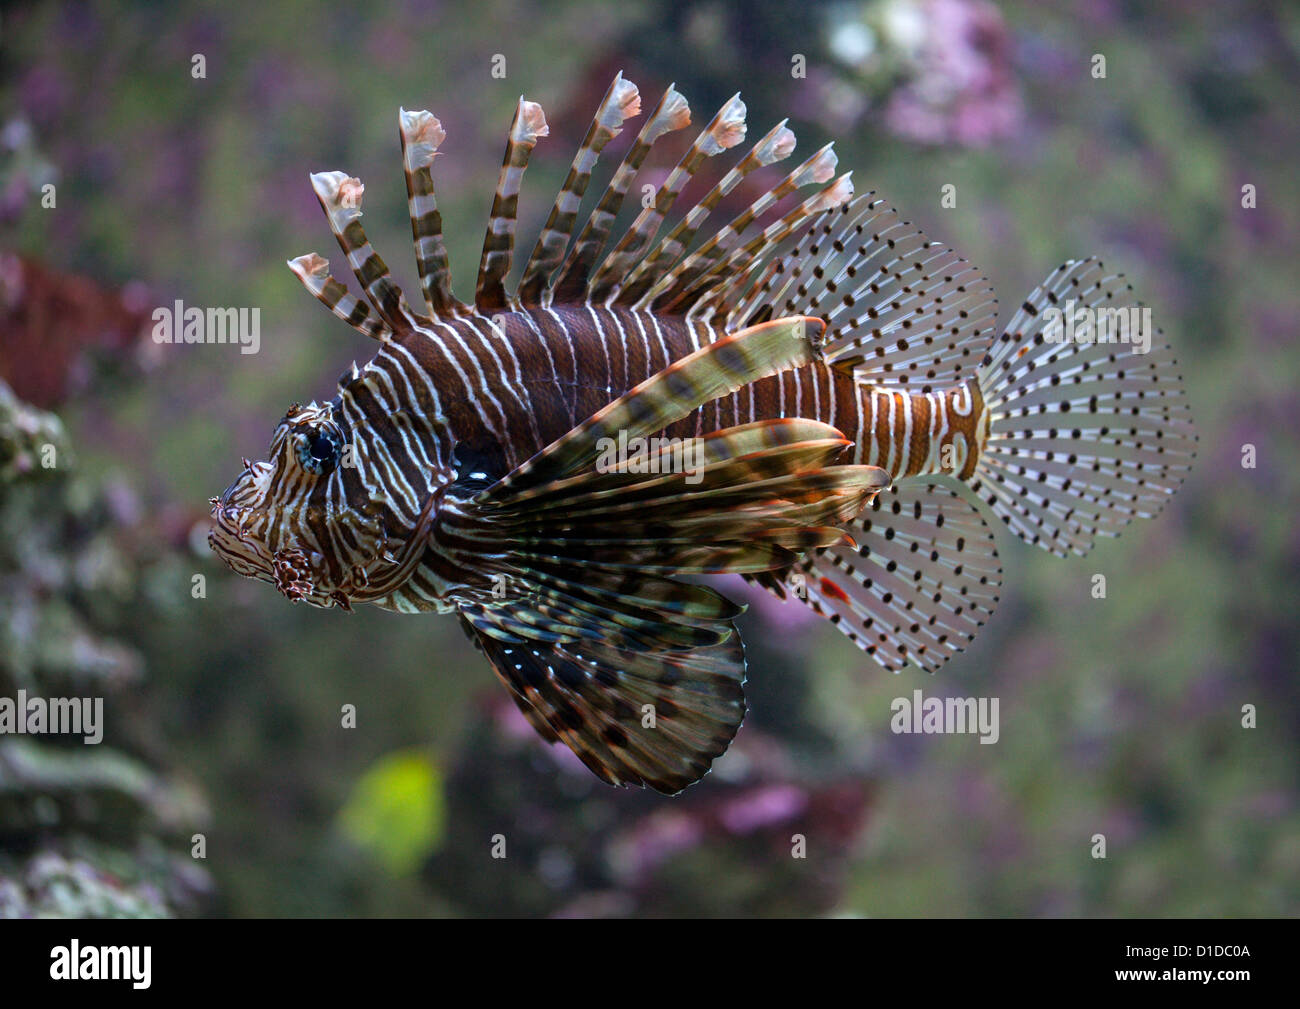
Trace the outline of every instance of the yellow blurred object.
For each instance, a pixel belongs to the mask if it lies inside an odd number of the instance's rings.
[[[358,780],[338,816],[338,825],[348,839],[369,852],[395,877],[415,872],[423,860],[440,846],[444,832],[444,796],[442,772],[430,754],[422,749],[395,751],[380,759]]]

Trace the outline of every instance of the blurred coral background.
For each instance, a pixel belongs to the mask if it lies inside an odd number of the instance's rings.
[[[36,737],[0,737],[0,915],[446,915],[1283,916],[1300,911],[1300,655],[1297,429],[1297,94],[1300,8],[1285,3],[929,0],[852,3],[444,2],[95,4],[8,4],[0,22],[0,626],[0,692],[105,696],[106,738],[99,748]],[[1163,516],[1066,563],[1000,534],[1007,590],[975,646],[936,675],[890,675],[800,607],[746,594],[750,713],[733,749],[703,783],[676,799],[610,789],[533,734],[450,618],[308,610],[228,571],[206,550],[207,499],[234,478],[241,454],[258,459],[288,402],[332,396],[335,377],[371,348],[307,297],[284,260],[333,245],[306,175],[341,168],[364,180],[369,237],[409,290],[415,289],[396,121],[398,107],[432,109],[448,132],[434,171],[459,295],[468,297],[510,115],[520,93],[544,105],[553,131],[536,150],[521,199],[522,235],[535,235],[608,80],[620,69],[652,99],[674,80],[701,123],[737,89],[748,104],[751,139],[788,115],[804,153],[836,138],[841,166],[983,269],[1007,314],[1060,261],[1094,253],[1128,274],[1179,353],[1202,438],[1196,471]],[[260,307],[262,349],[154,344],[148,314],[178,298],[191,305]],[[920,687],[928,694],[999,697],[1001,737],[892,735],[890,702]],[[639,181],[659,182],[681,148],[666,140]],[[39,465],[44,444],[58,446],[58,467]],[[1107,576],[1107,599],[1091,598],[1096,573]],[[1106,835],[1107,858],[1092,858],[1093,835]],[[491,858],[494,835],[506,838],[508,858]],[[805,837],[807,858],[791,858],[793,835]],[[614,164],[635,130],[610,146]]]

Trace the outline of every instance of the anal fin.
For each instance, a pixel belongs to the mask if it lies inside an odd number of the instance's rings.
[[[847,526],[858,546],[831,546],[800,565],[806,581],[806,601],[885,668],[898,673],[909,661],[931,672],[969,644],[997,605],[1002,574],[993,534],[974,505],[942,484],[907,482],[877,496],[864,514]]]

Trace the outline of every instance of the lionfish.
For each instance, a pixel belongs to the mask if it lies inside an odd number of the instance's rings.
[[[744,609],[692,576],[736,572],[821,614],[888,670],[914,664],[931,672],[971,641],[995,608],[1002,576],[994,538],[974,497],[1023,539],[1059,555],[1081,554],[1137,517],[1153,517],[1189,471],[1196,437],[1170,348],[1054,338],[1047,321],[1063,302],[1094,310],[1136,307],[1129,285],[1095,258],[1061,264],[1023,303],[999,335],[991,286],[971,264],[923,234],[874,193],[856,196],[830,145],[816,151],[727,223],[701,236],[706,217],[750,174],[791,157],[796,135],[781,121],[668,228],[670,209],[700,167],[744,141],[746,107],[733,96],[703,129],[611,248],[614,220],[651,146],[692,121],[686,99],[670,86],[648,117],[579,231],[579,211],[600,152],[640,110],[639,90],[619,73],[604,96],[512,294],[509,290],[518,196],[531,151],[549,129],[539,104],[518,100],[492,205],[471,306],[454,297],[430,167],[446,133],[431,113],[400,111],[400,131],[423,310],[408,304],[360,223],[361,182],[340,171],[313,174],[310,181],[367,300],[354,297],[315,253],[287,264],[320,303],[379,345],[365,367],[351,366],[329,402],[292,405],[273,433],[268,460],[249,464],[214,504],[210,545],[236,573],[270,582],[291,600],[347,610],[364,601],[392,611],[454,613],[536,730],[549,742],[563,741],[604,782],[676,793],[700,779],[737,733],[745,713],[745,656],[734,618]],[[602,447],[636,444],[640,456],[602,465]],[[769,210],[805,186],[816,191],[768,224]],[[696,462],[689,473],[677,464],[688,441]]]

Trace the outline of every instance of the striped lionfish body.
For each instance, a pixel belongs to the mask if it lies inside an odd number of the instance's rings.
[[[684,575],[736,572],[825,616],[887,669],[936,668],[973,638],[996,604],[1001,575],[994,539],[974,500],[981,500],[1020,537],[1060,555],[1080,554],[1136,517],[1152,517],[1189,471],[1195,439],[1175,363],[1165,345],[1062,338],[1061,307],[1104,315],[1136,308],[1129,287],[1094,259],[1065,263],[1034,291],[999,335],[992,289],[973,266],[922,234],[874,194],[855,197],[829,146],[814,153],[725,225],[704,232],[705,218],[752,172],[791,157],[796,138],[782,122],[755,143],[696,204],[668,225],[673,203],[699,168],[745,140],[745,107],[736,96],[704,127],[625,233],[614,240],[613,222],[651,145],[691,122],[686,100],[670,87],[643,125],[581,229],[577,217],[599,153],[641,109],[637,88],[618,75],[605,96],[513,292],[508,292],[520,182],[531,151],[548,130],[540,106],[521,99],[510,131],[471,305],[454,297],[430,168],[444,131],[429,112],[401,113],[400,126],[423,305],[412,308],[367,240],[360,222],[361,182],[337,171],[311,180],[366,298],[353,297],[315,253],[289,263],[311,294],[378,345],[373,359],[343,375],[332,401],[292,406],[274,433],[267,461],[250,464],[213,506],[212,548],[238,573],[270,582],[292,600],[347,609],[362,601],[400,612],[454,612],[542,737],[566,743],[602,780],[674,793],[701,778],[744,719],[744,654],[733,620],[741,608]]]

